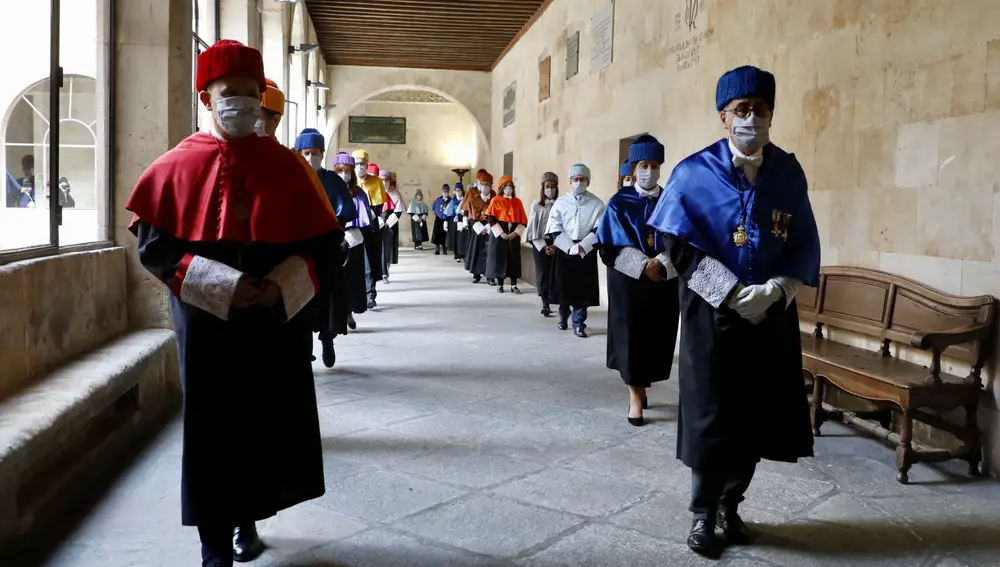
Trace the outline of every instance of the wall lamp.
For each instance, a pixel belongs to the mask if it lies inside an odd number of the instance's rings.
[[[314,82],[307,79],[306,84],[307,87],[313,87],[319,90],[329,90],[329,86],[322,82]]]
[[[298,0],[274,0],[278,3],[293,4],[297,3]]]
[[[320,46],[317,44],[308,44],[304,43],[297,46],[289,46],[288,51],[289,54],[293,54],[297,52],[310,53],[316,51]]]
[[[337,104],[328,104],[324,106],[322,105],[317,105],[317,111],[330,110],[337,108]]]

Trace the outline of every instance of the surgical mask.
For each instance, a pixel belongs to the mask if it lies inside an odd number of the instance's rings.
[[[344,182],[349,184],[351,181],[352,176],[350,172],[345,171],[338,174],[339,176]]]
[[[489,194],[491,190],[490,186],[486,185],[481,185],[480,188],[481,193],[484,198],[489,196]]]
[[[656,187],[660,174],[659,168],[648,168],[646,169],[637,169],[636,174],[638,187],[644,190],[651,190]]]
[[[769,143],[769,137],[770,117],[759,117],[754,114],[750,114],[745,118],[740,118],[734,115],[731,129],[732,137],[738,147],[754,153],[761,149]]]
[[[551,199],[555,197],[555,190],[551,188],[545,188],[544,190],[544,194],[546,198]]]
[[[263,119],[258,119],[254,125],[254,129],[253,130],[255,134],[259,137],[268,137],[266,130],[266,125]]]
[[[366,166],[364,165],[357,165],[355,168],[355,172],[358,177],[362,178],[366,177]]]
[[[256,123],[260,115],[260,100],[252,97],[235,96],[218,99],[214,104],[216,120],[221,129],[232,138],[245,138],[253,134]]]
[[[632,179],[627,177],[623,179],[622,186],[625,187],[632,187],[633,183]]]
[[[587,186],[583,182],[578,180],[573,180],[575,181],[571,181],[571,187],[574,195],[581,195],[586,192]]]
[[[514,191],[512,188],[508,187],[503,190],[504,196],[509,198],[513,195]]]
[[[322,163],[323,159],[321,155],[315,154],[309,155],[303,154],[303,155],[313,169],[317,172],[322,167]]]

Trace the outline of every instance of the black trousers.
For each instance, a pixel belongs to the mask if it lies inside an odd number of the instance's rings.
[[[234,528],[230,526],[197,526],[202,546],[202,567],[233,567],[233,536]]]
[[[748,463],[735,463],[731,466],[724,468],[710,470],[704,469],[692,469],[692,497],[689,509],[696,519],[706,520],[714,524],[717,514],[733,514],[737,512],[738,505],[744,500],[744,495],[754,477],[757,461]]]

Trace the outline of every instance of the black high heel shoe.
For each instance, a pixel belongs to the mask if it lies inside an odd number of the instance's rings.
[[[627,417],[628,423],[635,427],[640,427],[645,424],[644,417],[640,415],[639,417]],[[631,402],[629,405],[629,412],[631,408]]]

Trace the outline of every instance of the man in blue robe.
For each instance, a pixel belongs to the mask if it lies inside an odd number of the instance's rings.
[[[446,183],[441,188],[442,194],[432,203],[432,209],[435,215],[434,223],[431,237],[431,241],[435,246],[435,255],[447,254],[447,225],[449,219],[446,212],[451,200],[450,192],[450,188]]]
[[[693,493],[690,509],[694,517],[687,545],[697,552],[713,556],[718,550],[714,527],[721,527],[729,544],[748,544],[749,534],[737,511],[760,459],[789,462],[813,455],[813,442],[801,370],[801,348],[795,297],[799,285],[816,286],[819,274],[820,240],[808,196],[805,174],[796,158],[768,141],[776,90],[774,75],[747,65],[725,73],[717,84],[716,105],[728,136],[683,160],[675,169],[648,223],[662,235],[665,249],[682,283],[680,294],[682,321],[678,457],[693,470]]]
[[[315,310],[316,320],[314,328],[318,333],[322,347],[322,361],[327,368],[332,368],[337,360],[333,340],[339,334],[346,334],[347,319],[346,296],[342,261],[331,265],[332,273],[320,282],[330,283],[320,289],[311,307]],[[296,139],[295,150],[301,154],[316,172],[322,184],[325,193],[342,227],[358,218],[358,212],[346,183],[341,177],[324,167],[325,138],[317,129],[305,128]],[[346,240],[342,244],[342,251],[346,255]]]
[[[636,427],[644,425],[643,411],[648,405],[646,391],[654,383],[670,378],[672,356],[678,331],[678,302],[677,279],[664,249],[663,242],[647,224],[647,220],[664,193],[658,183],[661,165],[664,160],[665,148],[655,137],[644,135],[636,139],[629,149],[628,169],[621,168],[621,177],[638,179],[635,186],[625,185],[609,200],[597,228],[595,246],[607,268],[608,304],[607,367],[618,371],[629,392],[628,422]]]

